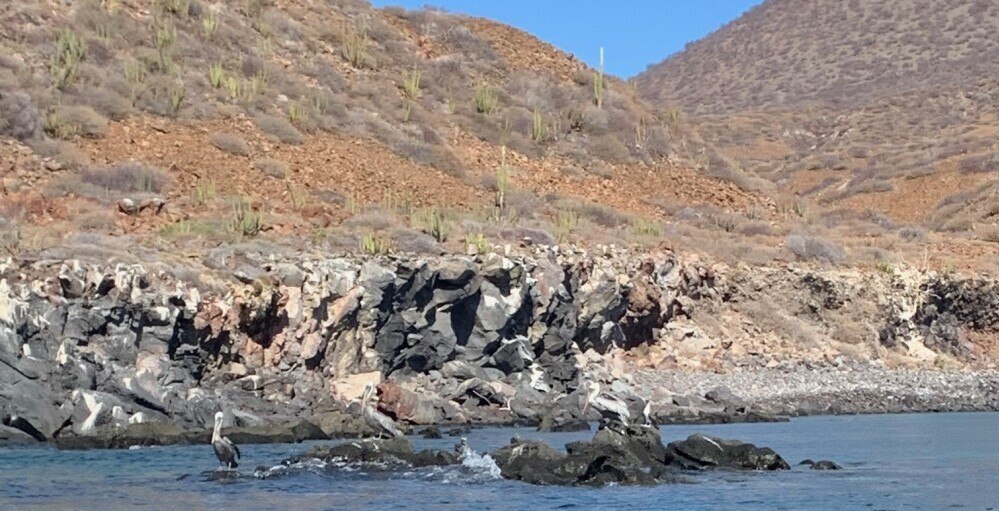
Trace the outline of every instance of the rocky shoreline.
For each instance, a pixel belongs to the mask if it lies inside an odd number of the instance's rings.
[[[782,416],[941,412],[999,411],[999,372],[993,370],[975,371],[945,371],[921,369],[892,369],[863,365],[834,368],[755,369],[726,373],[645,371],[635,374],[640,388],[670,392],[686,392],[697,395],[719,387],[737,389],[742,402],[764,413]]]
[[[123,263],[49,259],[0,263],[0,443],[43,441],[70,448],[201,442],[216,411],[227,411],[234,433],[245,443],[366,435],[356,403],[365,385],[377,386],[379,409],[405,426],[440,424],[536,424],[547,431],[574,428],[596,416],[583,414],[582,380],[599,381],[612,394],[628,402],[652,401],[652,413],[662,424],[777,420],[786,415],[942,410],[997,410],[995,364],[987,341],[999,332],[999,282],[904,269],[889,273],[801,267],[731,268],[671,253],[637,254],[606,247],[591,252],[555,247],[527,247],[518,254],[375,257],[266,254],[222,246],[195,263]]]

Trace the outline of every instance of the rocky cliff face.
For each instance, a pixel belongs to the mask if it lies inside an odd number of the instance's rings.
[[[278,257],[236,253],[199,272],[156,264],[132,265],[50,261],[3,265],[0,271],[0,409],[7,437],[23,433],[42,440],[146,422],[169,422],[204,428],[218,409],[232,410],[238,425],[255,425],[296,417],[318,417],[345,409],[367,383],[380,384],[381,408],[409,423],[534,420],[553,415],[579,416],[579,376],[616,381],[615,393],[635,392],[620,353],[662,370],[708,368],[759,367],[801,363],[835,365],[858,359],[922,365],[989,363],[988,354],[969,340],[968,332],[999,332],[999,283],[899,270],[873,275],[850,270],[822,271],[800,268],[726,268],[666,253],[639,255],[608,249],[592,252],[538,248],[525,255],[445,256],[437,258]]]

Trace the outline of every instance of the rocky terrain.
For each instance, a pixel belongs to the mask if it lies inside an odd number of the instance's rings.
[[[539,485],[605,486],[609,484],[644,485],[694,482],[690,476],[695,472],[711,469],[771,471],[791,469],[790,465],[773,450],[733,440],[725,440],[698,434],[664,446],[656,428],[636,427],[621,431],[599,429],[590,441],[578,441],[567,444],[564,454],[545,443],[512,438],[510,444],[487,454],[488,458],[503,478]],[[271,468],[259,467],[254,475],[260,478],[279,477],[318,463],[321,469],[330,470],[346,466],[361,466],[382,471],[416,467],[457,465],[464,462],[466,458],[480,456],[462,443],[458,443],[453,451],[415,451],[409,441],[402,437],[388,440],[367,440],[331,446],[317,446],[300,455],[282,461],[280,465]],[[812,464],[822,468],[836,466],[831,461],[825,460]],[[238,477],[237,473],[221,477]]]
[[[404,425],[526,423],[558,429],[583,419],[581,379],[602,380],[615,395],[648,397],[660,422],[772,420],[779,414],[996,409],[995,333],[999,327],[999,282],[902,268],[876,274],[795,266],[748,271],[667,252],[639,254],[607,246],[592,250],[533,246],[472,256],[285,256],[222,246],[208,254],[199,265],[137,264],[44,260],[5,263],[0,274],[0,388],[3,439],[50,441],[69,447],[201,441],[217,410],[229,411],[241,441],[295,440],[367,433],[358,416],[357,400],[366,384],[378,385],[380,409]]]
[[[929,3],[906,0],[811,1],[767,0],[715,32],[636,77],[633,81],[645,100],[684,112],[687,126],[713,148],[701,159],[709,175],[727,176],[749,189],[792,194],[826,210],[826,223],[833,223],[834,212],[881,216],[881,220],[920,226],[972,243],[961,251],[966,259],[976,245],[994,258],[997,235],[997,169],[999,165],[996,123],[999,92],[999,4],[980,0],[945,0]]]

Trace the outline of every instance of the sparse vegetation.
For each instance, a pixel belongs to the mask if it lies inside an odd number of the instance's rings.
[[[414,101],[420,97],[422,72],[419,69],[414,67],[412,70],[403,71],[402,84],[402,88],[405,98]]]
[[[388,241],[374,235],[375,234],[368,233],[363,236],[361,242],[361,248],[364,253],[371,255],[380,255],[389,253],[391,249],[391,245]]]
[[[594,71],[593,82],[593,92],[594,102],[597,108],[603,108],[605,89],[604,62],[604,50],[601,46],[600,51],[600,61],[598,69]]]
[[[489,246],[488,241],[482,233],[473,233],[466,236],[465,243],[468,252],[476,254],[483,254],[489,251]]]
[[[202,32],[207,39],[212,39],[218,31],[220,22],[218,14],[210,9],[207,14],[202,19]]]
[[[130,161],[111,166],[88,169],[80,173],[80,178],[82,182],[108,192],[125,192],[160,193],[168,180],[166,174],[161,170],[155,167],[148,166],[138,162]]]
[[[306,192],[301,188],[296,186],[290,182],[286,182],[285,185],[287,195],[292,207],[296,210],[298,210],[305,206],[306,202]]]
[[[245,140],[237,135],[229,133],[214,133],[211,137],[211,143],[217,148],[227,153],[238,156],[248,157],[251,153],[251,148]]]
[[[21,92],[9,94],[0,93],[0,136],[8,136],[18,140],[27,140],[36,138],[40,136],[44,127],[44,121],[40,113],[27,94]]]
[[[225,71],[221,63],[211,64],[209,68],[209,80],[213,88],[217,89],[222,87],[226,80],[226,76]]]
[[[535,109],[533,113],[532,126],[532,140],[538,143],[541,143],[547,140],[548,136],[548,130],[541,113],[538,109]]]
[[[566,243],[571,235],[575,232],[579,224],[579,215],[577,211],[560,209],[556,215],[556,229],[555,236],[558,243]]]
[[[289,169],[287,162],[271,158],[264,158],[254,161],[254,167],[265,174],[265,175],[279,179],[286,179]]]
[[[360,68],[364,66],[368,57],[368,48],[369,44],[367,23],[363,20],[356,21],[356,23],[345,28],[342,34],[341,41],[342,46],[341,51],[343,57],[355,68]]]
[[[497,110],[499,102],[499,97],[497,91],[487,83],[483,83],[476,87],[474,97],[476,111],[482,114],[490,115]]]
[[[286,119],[279,117],[261,114],[256,117],[256,122],[259,129],[264,133],[272,136],[280,142],[296,145],[303,143],[304,139],[303,135]]]
[[[233,210],[232,219],[229,227],[231,231],[241,236],[250,237],[256,236],[260,233],[262,226],[260,214],[253,208],[250,200],[244,197],[238,197],[233,202]]]
[[[196,183],[195,188],[194,201],[200,205],[204,205],[212,201],[216,196],[217,192],[217,188],[215,180],[210,178],[202,178]]]
[[[812,236],[801,234],[790,234],[785,241],[785,247],[801,260],[810,261],[818,261],[833,264],[840,264],[846,260],[846,253],[841,247],[830,241]]]
[[[453,227],[451,222],[439,209],[431,207],[415,210],[411,218],[412,227],[425,233],[433,237],[437,242],[442,243],[447,241],[453,232]]]
[[[86,43],[74,32],[70,30],[63,30],[56,40],[50,68],[58,88],[65,88],[73,84],[77,78],[78,70],[86,55]]]

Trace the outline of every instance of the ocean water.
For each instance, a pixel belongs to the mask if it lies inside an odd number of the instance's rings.
[[[680,510],[999,510],[999,414],[995,413],[819,417],[795,419],[789,423],[662,427],[664,441],[679,439],[697,431],[772,447],[795,467],[789,472],[767,473],[718,472],[694,475],[695,483],[649,487],[566,488],[534,486],[500,479],[490,459],[474,455],[462,466],[387,473],[353,468],[299,472],[282,477],[259,479],[251,477],[257,466],[272,466],[285,457],[303,451],[308,445],[244,445],[240,473],[248,477],[227,483],[208,481],[205,475],[218,465],[209,446],[156,447],[114,451],[59,451],[49,448],[0,448],[0,510],[295,510],[638,510],[647,509]],[[480,454],[508,443],[511,436],[543,440],[559,447],[569,441],[589,438],[593,432],[541,434],[528,429],[491,428],[473,430],[468,436],[469,446]],[[796,465],[805,458],[834,460],[845,467],[842,471],[813,471]],[[413,439],[415,447],[453,448],[455,437],[438,440]]]

